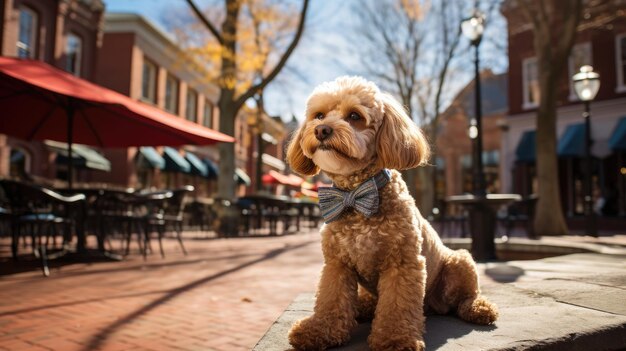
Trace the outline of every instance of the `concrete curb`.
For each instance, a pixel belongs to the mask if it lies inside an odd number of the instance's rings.
[[[549,273],[534,280],[520,281],[510,284],[490,283],[483,287],[483,293],[500,307],[500,319],[492,326],[478,326],[464,322],[452,316],[428,316],[425,339],[428,350],[618,350],[626,348],[626,289],[626,257],[591,254],[576,254],[545,260],[508,262],[507,264],[529,272]],[[315,298],[311,293],[300,295],[274,324],[256,346],[255,351],[273,351],[292,350],[286,338],[291,325],[297,320],[311,314]],[[350,344],[333,350],[368,350],[366,339],[369,332],[369,323],[363,323],[354,330]]]
[[[508,238],[507,240],[497,239],[495,241],[497,251],[505,251],[525,253],[541,253],[552,256],[579,253],[596,253],[610,255],[626,255],[626,248],[622,246],[598,243],[567,241],[554,238],[529,239],[525,238]],[[445,245],[453,249],[465,249],[470,250],[471,246],[471,238],[447,238],[442,239]]]

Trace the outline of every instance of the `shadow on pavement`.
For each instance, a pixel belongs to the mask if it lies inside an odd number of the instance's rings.
[[[489,265],[485,270],[485,274],[495,281],[502,283],[508,283],[516,281],[519,277],[524,275],[525,273],[524,269],[504,263],[496,263],[492,265]]]
[[[318,242],[317,240],[313,240],[296,245],[290,245],[270,251],[257,259],[243,263],[235,267],[205,277],[186,284],[177,288],[168,290],[165,296],[159,298],[113,323],[95,335],[94,334],[82,349],[84,351],[89,351],[99,349],[113,333],[120,328],[161,305],[175,298],[184,293],[194,289],[206,283],[251,266],[276,257],[288,251],[295,250]]]

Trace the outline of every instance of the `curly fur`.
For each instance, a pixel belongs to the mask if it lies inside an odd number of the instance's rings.
[[[299,350],[322,350],[348,342],[351,330],[359,320],[372,320],[372,327],[368,342],[371,350],[424,350],[423,334],[425,321],[424,310],[440,313],[455,313],[464,320],[480,324],[492,324],[498,317],[497,307],[480,295],[475,264],[467,250],[454,251],[445,247],[434,230],[417,209],[398,170],[416,167],[429,158],[428,144],[421,131],[410,119],[401,105],[390,96],[379,91],[375,84],[358,77],[341,77],[333,82],[325,83],[316,88],[307,102],[306,120],[296,133],[288,149],[287,158],[293,170],[304,175],[315,174],[321,170],[328,174],[339,188],[351,190],[384,168],[394,169],[389,183],[380,190],[380,206],[378,214],[368,218],[352,210],[346,211],[339,220],[322,227],[322,247],[325,261],[318,288],[314,314],[296,323],[289,333],[290,343]],[[321,142],[315,136],[315,126],[324,125],[332,128],[332,134]],[[356,120],[349,118],[354,111],[362,118]]]

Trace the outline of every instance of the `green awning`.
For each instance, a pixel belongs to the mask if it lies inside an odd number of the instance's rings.
[[[568,126],[562,136],[559,140],[557,147],[557,152],[558,156],[565,157],[583,157],[585,153],[585,126],[582,122],[578,124],[573,124]]]
[[[532,130],[524,132],[517,146],[516,151],[516,155],[517,161],[522,162],[535,162],[536,158],[536,131]]]
[[[164,170],[167,171],[187,173],[191,172],[191,166],[187,160],[175,149],[171,147],[164,147],[163,156],[165,161],[165,165]]]
[[[140,147],[138,155],[138,161],[140,165],[150,168],[164,170],[166,162],[164,159],[157,151],[154,147]]]
[[[621,151],[626,151],[626,117],[622,117],[619,122],[612,135],[609,141],[609,145],[612,150]]]
[[[234,177],[236,182],[243,185],[250,186],[251,184],[251,180],[249,176],[241,169],[236,167]]]
[[[202,176],[203,177],[208,177],[209,172],[207,167],[206,164],[201,161],[196,155],[192,153],[187,151],[185,155],[186,160],[188,161],[191,167],[191,173]]]
[[[72,144],[72,163],[75,167],[82,168],[104,171],[108,172],[111,171],[111,166],[110,161],[103,156],[94,149],[82,144]],[[56,164],[68,164],[68,143],[46,140],[44,143],[49,149],[57,154],[56,159]]]

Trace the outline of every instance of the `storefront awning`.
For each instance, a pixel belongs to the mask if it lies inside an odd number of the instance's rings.
[[[207,167],[205,163],[200,160],[196,155],[192,153],[187,151],[185,155],[186,160],[188,161],[191,167],[191,173],[194,174],[204,177],[208,177],[209,172]]]
[[[263,175],[262,179],[264,184],[280,184],[292,186],[296,187],[300,187],[305,180],[293,174],[285,175],[275,171],[270,170],[268,174]]]
[[[72,144],[72,164],[76,167],[104,171],[109,172],[111,169],[110,161],[93,149],[87,146],[79,144]],[[57,154],[56,161],[59,164],[68,164],[68,145],[65,143],[47,140],[44,142],[49,149]]]
[[[163,157],[165,161],[165,165],[164,170],[169,171],[187,173],[191,172],[191,166],[187,160],[182,156],[180,154],[177,150],[171,147],[164,147]]]
[[[244,185],[249,186],[251,185],[251,181],[250,177],[246,174],[246,172],[239,168],[236,168],[235,171],[234,178],[237,183],[240,184]]]
[[[535,162],[536,158],[536,131],[532,130],[524,132],[517,146],[516,151],[516,155],[517,161],[522,162]]]
[[[262,161],[263,163],[272,167],[280,171],[284,171],[286,167],[284,162],[277,158],[271,155],[264,153],[262,155]]]
[[[558,156],[563,157],[583,157],[585,152],[585,125],[581,123],[579,124],[573,124],[568,126],[563,134],[559,140],[557,147],[557,152]]]
[[[219,174],[219,169],[217,165],[212,161],[208,159],[203,159],[203,161],[206,166],[208,171],[208,175],[207,178],[212,179],[217,179]]]
[[[141,147],[139,150],[138,161],[140,165],[155,169],[159,169],[161,170],[165,168],[165,162],[164,158],[160,155],[154,147]]]
[[[619,151],[626,151],[626,117],[622,117],[618,123],[609,141],[609,145],[612,150]]]

